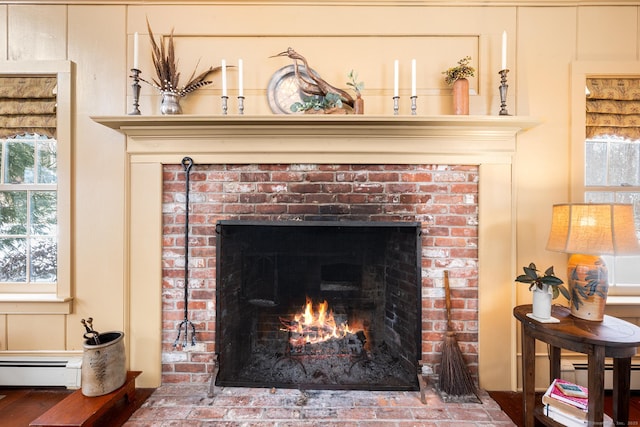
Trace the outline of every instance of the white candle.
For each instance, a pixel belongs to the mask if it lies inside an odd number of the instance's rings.
[[[412,70],[411,90],[411,96],[417,96],[416,79],[416,59],[412,59],[412,64],[411,62]]]
[[[226,65],[226,60],[222,59],[221,63],[222,73],[222,96],[227,96],[227,84]]]
[[[239,58],[238,63],[238,96],[243,96],[243,60]]]
[[[139,60],[138,62],[139,56],[139,37],[138,32],[135,32],[134,35],[133,57],[133,68],[135,69],[139,69]]]
[[[507,68],[507,36],[506,31],[503,31],[502,40],[502,51],[501,70],[506,70]]]
[[[398,97],[399,95],[399,61],[395,59],[394,64],[394,93],[393,97]]]

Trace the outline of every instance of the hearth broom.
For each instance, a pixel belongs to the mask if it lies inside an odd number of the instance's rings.
[[[184,320],[179,324],[177,337],[173,344],[174,349],[178,345],[180,338],[182,329],[184,326],[184,336],[183,347],[187,347],[189,327],[191,327],[191,345],[194,346],[196,341],[195,336],[196,333],[194,324],[188,319],[189,269],[189,202],[190,180],[190,170],[194,163],[192,158],[188,157],[184,157],[181,162],[185,172],[186,187],[185,192],[185,236],[184,240],[185,252],[184,256],[185,260],[184,271]]]
[[[458,344],[456,334],[453,328],[451,320],[451,302],[448,271],[444,271],[444,276],[447,322],[447,330],[443,344],[441,367],[441,371],[439,377],[439,390],[453,396],[474,395],[476,390],[475,384],[467,366],[460,348]]]

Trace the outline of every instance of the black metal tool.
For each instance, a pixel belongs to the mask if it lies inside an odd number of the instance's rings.
[[[88,340],[92,340],[94,345],[99,345],[100,343],[99,337],[99,333],[93,329],[92,324],[93,319],[94,318],[90,317],[87,319],[81,319],[81,322],[85,328],[86,332],[83,335],[84,338]]]
[[[184,330],[183,347],[186,347],[188,343],[188,337],[189,327],[191,327],[191,345],[194,346],[196,341],[195,334],[196,334],[195,325],[189,320],[188,311],[188,299],[189,289],[188,285],[189,275],[189,203],[190,181],[190,171],[194,163],[192,158],[188,157],[184,157],[181,162],[185,172],[186,178],[185,201],[185,254],[184,277],[184,320],[178,325],[178,335],[173,345],[174,349],[179,344],[182,331],[182,327]]]

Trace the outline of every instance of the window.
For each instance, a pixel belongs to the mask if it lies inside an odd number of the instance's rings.
[[[584,198],[585,202],[602,203],[625,203],[634,205],[635,223],[636,230],[640,230],[640,140],[631,140],[615,136],[607,135],[587,139],[585,145],[585,187]],[[602,256],[609,269],[609,281],[617,286],[625,286],[640,285],[640,274],[638,268],[640,257],[630,256],[620,257]]]
[[[638,66],[637,62],[606,63],[581,62],[572,64],[572,115],[574,119],[572,125],[572,185],[571,200],[575,202],[616,203],[634,204],[636,235],[640,240],[640,163],[640,78],[637,74]],[[640,295],[640,274],[637,268],[640,256],[620,257],[603,256],[609,269],[610,295]]]
[[[12,62],[0,62],[0,199],[0,313],[28,312],[37,313],[71,313],[71,197],[71,137],[71,63],[67,61],[16,61]]]
[[[8,137],[0,142],[0,286],[8,283],[30,285],[38,283],[55,284],[57,280],[57,179],[56,153],[57,140],[35,134]]]

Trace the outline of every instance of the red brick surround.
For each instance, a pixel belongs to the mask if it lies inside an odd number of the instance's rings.
[[[478,267],[477,236],[478,200],[478,168],[474,166],[418,165],[322,165],[302,164],[280,165],[252,165],[194,165],[190,174],[190,272],[189,319],[196,325],[198,346],[188,351],[173,347],[178,325],[184,318],[184,216],[185,174],[181,165],[164,165],[163,210],[163,246],[162,383],[205,382],[210,379],[212,354],[215,350],[215,222],[222,219],[250,220],[327,220],[392,221],[420,221],[422,225],[422,318],[423,330],[422,358],[424,363],[436,369],[440,358],[443,333],[446,329],[442,280],[444,270],[450,270],[453,318],[459,344],[473,372],[477,367],[478,325]]]

